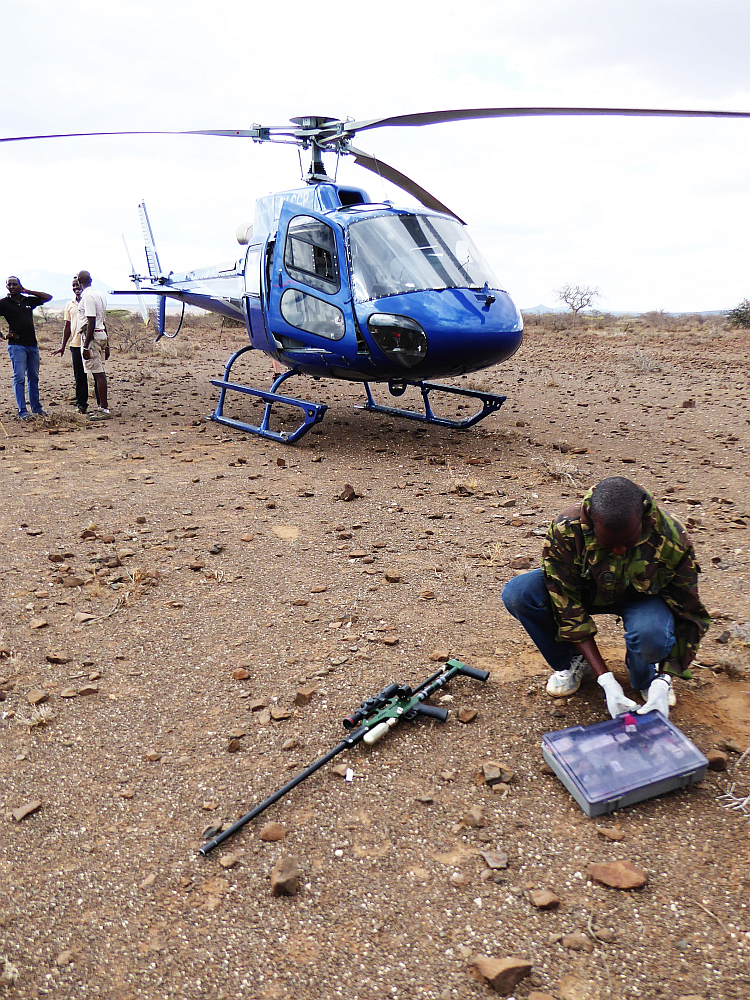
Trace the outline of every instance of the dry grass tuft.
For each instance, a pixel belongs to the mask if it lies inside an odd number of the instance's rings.
[[[540,464],[543,470],[548,476],[557,481],[568,481],[574,488],[578,488],[578,481],[574,478],[578,473],[578,468],[572,460],[554,457],[548,460],[544,455],[533,459],[533,462]]]

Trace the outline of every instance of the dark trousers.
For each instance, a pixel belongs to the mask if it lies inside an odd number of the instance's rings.
[[[88,407],[88,381],[86,372],[84,366],[80,347],[71,347],[70,349],[75,381],[75,387],[76,405],[81,411],[85,413]],[[98,387],[94,378],[94,385],[97,404],[99,406],[99,398]]]
[[[71,347],[70,350],[75,381],[75,389],[76,405],[82,412],[86,412],[88,405],[88,380],[84,367],[80,347]]]

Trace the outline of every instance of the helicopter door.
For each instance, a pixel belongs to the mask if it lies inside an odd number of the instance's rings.
[[[351,315],[351,297],[347,281],[342,233],[321,216],[288,203],[281,212],[270,274],[269,303],[269,325],[275,340],[281,345],[282,351],[298,358],[302,354],[341,354],[343,345],[339,343],[353,326]]]

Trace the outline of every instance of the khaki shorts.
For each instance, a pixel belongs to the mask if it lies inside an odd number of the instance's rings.
[[[101,341],[91,340],[88,350],[90,355],[88,359],[83,358],[83,364],[85,371],[94,374],[105,372],[104,365],[104,352],[107,344],[107,340]]]

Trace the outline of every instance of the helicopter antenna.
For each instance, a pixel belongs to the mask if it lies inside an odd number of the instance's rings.
[[[304,169],[302,164],[301,151],[300,147],[297,146],[298,157],[300,173],[300,179],[304,181]]]

